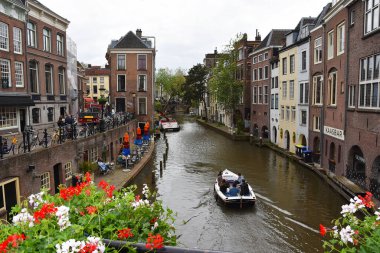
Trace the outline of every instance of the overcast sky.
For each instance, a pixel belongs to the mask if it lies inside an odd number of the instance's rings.
[[[102,65],[106,64],[105,55],[108,45],[112,39],[118,39],[129,31],[135,32],[138,28],[142,29],[143,35],[156,37],[157,43],[157,53],[156,64],[157,68],[167,67],[171,69],[181,68],[188,69],[194,65],[202,62],[205,54],[210,53],[217,47],[220,52],[237,33],[248,33],[248,40],[254,40],[256,28],[258,29],[263,39],[271,29],[291,29],[296,26],[301,17],[316,16],[330,0],[193,0],[38,0],[58,14],[69,20],[70,24],[67,33],[77,44],[78,61],[95,65]]]

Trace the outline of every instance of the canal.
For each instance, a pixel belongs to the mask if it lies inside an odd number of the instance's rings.
[[[313,172],[295,163],[267,148],[259,148],[246,142],[235,142],[211,130],[207,129],[190,119],[183,119],[180,132],[167,133],[169,148],[166,166],[161,177],[159,171],[159,165],[165,151],[165,141],[161,138],[157,144],[155,154],[153,158],[140,175],[132,184],[137,184],[140,189],[143,183],[148,183],[151,189],[158,193],[158,199],[162,200],[163,204],[177,213],[175,225],[178,238],[178,246],[182,247],[237,252],[323,252],[321,238],[319,234],[319,223],[328,224],[340,215],[341,207],[346,201]],[[258,199],[255,206],[251,208],[228,208],[216,202],[213,193],[213,184],[219,171],[227,168],[235,172],[241,172],[253,188]],[[156,173],[155,180],[152,179],[152,171]]]

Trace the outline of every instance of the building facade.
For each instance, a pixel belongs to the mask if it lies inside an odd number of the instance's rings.
[[[88,66],[85,70],[86,80],[85,98],[92,98],[95,103],[101,96],[108,97],[110,92],[110,76],[111,70],[108,68],[103,68],[99,66]]]
[[[35,128],[42,128],[51,127],[57,121],[59,116],[70,113],[69,108],[67,80],[67,61],[66,38],[66,30],[69,24],[68,20],[58,15],[36,0],[31,0],[26,3],[29,10],[28,14],[26,35],[27,43],[27,68],[28,78],[27,83],[28,89],[36,106],[29,106],[29,112],[31,119],[30,124]]]
[[[113,40],[108,48],[106,56],[111,71],[110,78],[110,91],[111,105],[116,112],[129,112],[135,114],[141,124],[147,121],[153,121],[154,87],[155,77],[155,38],[151,36],[142,36],[142,32],[139,28],[136,33],[130,32],[118,40]]]

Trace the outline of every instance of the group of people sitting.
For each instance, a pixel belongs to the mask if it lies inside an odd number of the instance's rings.
[[[218,184],[221,192],[225,195],[231,197],[235,197],[239,195],[244,196],[249,196],[250,194],[248,185],[245,180],[241,173],[238,173],[238,178],[236,181],[232,182],[232,184],[226,181],[222,176],[222,172],[219,172],[218,177]]]

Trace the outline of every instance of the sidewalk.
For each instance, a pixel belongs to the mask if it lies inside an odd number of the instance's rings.
[[[233,132],[230,128],[226,126],[219,123],[217,123],[207,122],[201,119],[197,119],[197,122],[210,129],[214,130],[227,137],[235,141],[249,141],[250,139],[250,134],[245,132],[242,132],[242,133],[238,135],[234,133]]]
[[[141,160],[136,164],[134,165],[130,171],[123,171],[125,168],[115,165],[114,170],[109,173],[105,175],[103,175],[95,174],[95,178],[94,181],[96,185],[102,180],[104,180],[113,185],[115,185],[117,191],[118,190],[119,190],[127,185],[133,179],[137,176],[151,158],[155,147],[155,143],[150,141],[149,146],[149,147],[147,151],[143,156]]]

